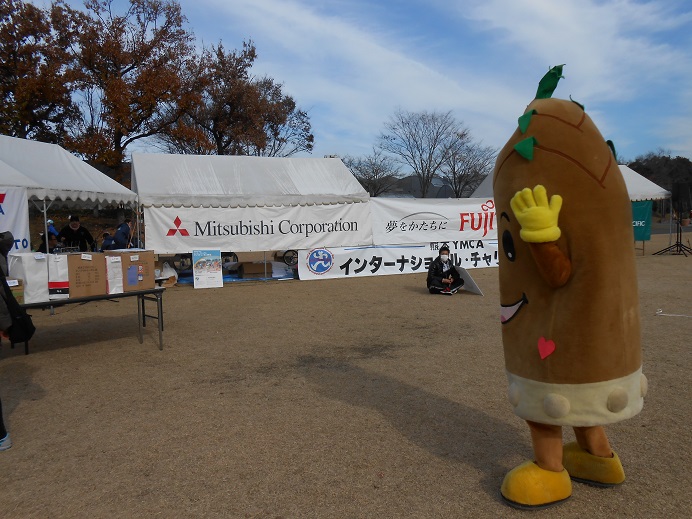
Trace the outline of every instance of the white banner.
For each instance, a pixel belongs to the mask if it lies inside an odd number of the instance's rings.
[[[18,253],[31,252],[28,207],[28,202],[26,188],[6,187],[8,188],[0,188],[0,232],[11,231],[15,240],[15,244],[11,252]]]
[[[266,207],[211,208],[195,207],[146,207],[144,211],[146,247],[160,254],[169,253],[188,253],[196,249],[218,249],[222,251],[241,252],[297,249],[308,249],[319,247],[372,244],[372,229],[368,203]]]
[[[437,199],[409,199],[376,197],[370,199],[374,245],[395,244],[416,244],[448,240],[476,240],[497,239],[496,222],[494,200],[485,198]]]
[[[459,241],[435,242],[416,245],[366,246],[361,247],[319,248],[299,251],[298,269],[300,279],[348,278],[381,275],[407,274],[427,272],[431,262],[437,257],[439,248],[445,243],[450,249],[450,258],[454,265],[467,269],[493,267],[498,266],[498,251],[497,240],[467,240]]]

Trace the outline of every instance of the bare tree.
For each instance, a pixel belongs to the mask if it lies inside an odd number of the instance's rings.
[[[363,187],[372,197],[376,197],[389,190],[400,177],[399,173],[400,168],[392,157],[387,155],[380,149],[373,148],[373,154],[363,157],[345,157],[343,161]]]
[[[496,149],[477,142],[473,142],[467,134],[468,138],[459,141],[460,145],[452,150],[442,166],[440,176],[448,181],[452,187],[455,198],[469,197],[487,175],[491,173],[497,153]]]
[[[406,112],[399,109],[385,125],[385,130],[378,139],[379,148],[395,156],[400,163],[409,166],[420,183],[422,197],[426,197],[433,178],[438,173],[453,150],[459,147],[459,142],[467,138],[468,130],[452,116],[451,111],[445,113],[435,112]]]

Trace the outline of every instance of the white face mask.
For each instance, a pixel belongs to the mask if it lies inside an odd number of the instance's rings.
[[[447,262],[449,258],[449,255],[444,254],[440,255],[441,262]]]

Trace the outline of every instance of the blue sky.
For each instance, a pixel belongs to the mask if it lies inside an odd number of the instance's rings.
[[[451,111],[482,144],[500,148],[516,128],[516,119],[533,98],[539,80],[551,65],[566,64],[554,97],[571,98],[583,104],[605,138],[613,140],[620,156],[629,159],[659,149],[692,159],[692,4],[687,0],[301,0],[179,0],[199,45],[217,44],[220,39],[228,50],[241,48],[243,40],[254,40],[258,53],[254,74],[273,76],[310,116],[315,140],[314,157],[331,154],[356,156],[369,154],[386,122],[398,107],[406,111]],[[124,12],[125,0],[113,0],[117,12]],[[82,0],[69,0],[69,4],[82,8]]]

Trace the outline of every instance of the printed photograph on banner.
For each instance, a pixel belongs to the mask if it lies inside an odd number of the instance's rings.
[[[192,264],[194,288],[218,288],[223,287],[222,262],[220,250],[194,250],[192,254]]]

